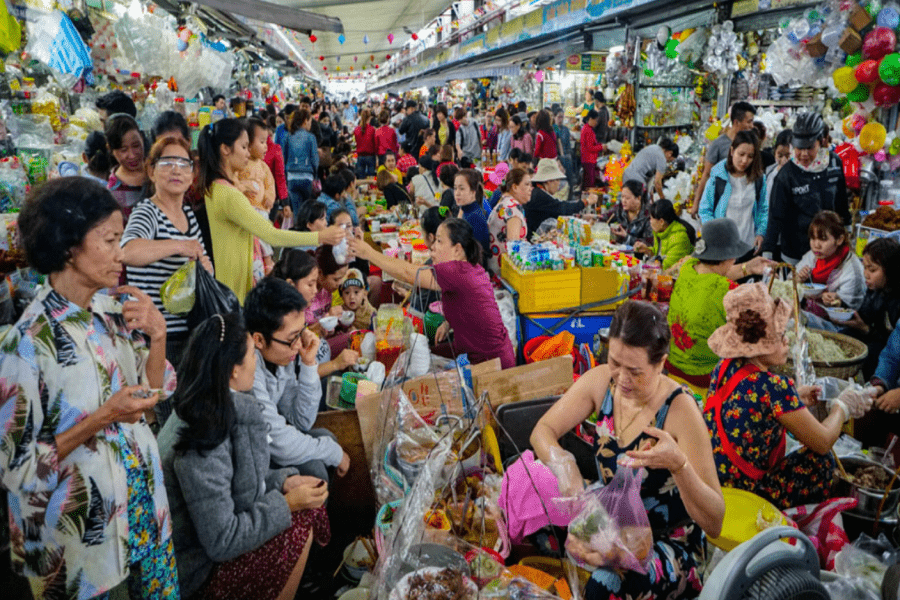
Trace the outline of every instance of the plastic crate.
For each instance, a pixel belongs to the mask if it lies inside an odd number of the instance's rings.
[[[574,335],[576,344],[587,343],[592,349],[599,345],[599,334],[601,330],[610,326],[613,314],[592,313],[581,313],[575,316],[564,314],[523,314],[520,319],[523,343],[541,335],[553,335],[565,330],[570,332]]]
[[[611,298],[627,293],[629,280],[620,274],[616,270],[602,267],[581,268],[581,285],[580,304],[585,305]],[[598,310],[615,310],[624,300],[618,302],[606,304],[596,307],[592,307],[591,311]]]
[[[576,268],[557,271],[549,271],[525,272],[519,271],[503,254],[501,264],[501,275],[519,294],[518,309],[520,313],[548,312],[565,308],[577,307],[581,305],[581,269]]]

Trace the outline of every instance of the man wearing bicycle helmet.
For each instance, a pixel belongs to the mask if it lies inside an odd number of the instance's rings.
[[[792,129],[793,156],[777,175],[772,188],[768,227],[763,247],[764,252],[773,252],[780,248],[782,259],[794,265],[809,249],[808,228],[815,215],[822,210],[832,210],[840,215],[846,225],[850,222],[849,203],[841,159],[823,144],[825,126],[821,116],[817,113],[808,112],[798,115]]]

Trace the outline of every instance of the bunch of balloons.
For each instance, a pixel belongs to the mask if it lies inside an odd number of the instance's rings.
[[[848,56],[843,67],[836,69],[832,75],[834,83],[839,92],[846,95],[847,99],[854,102],[866,102],[870,97],[876,106],[885,107],[892,106],[900,102],[900,53],[895,52],[897,38],[893,29],[886,26],[878,26],[865,35],[861,51]],[[882,15],[886,10],[894,10],[887,7],[879,13],[879,23],[893,24],[892,14]]]

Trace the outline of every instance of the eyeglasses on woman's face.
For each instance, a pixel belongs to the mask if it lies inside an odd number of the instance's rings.
[[[189,171],[193,169],[193,161],[187,158],[174,156],[164,156],[157,160],[155,167],[164,172],[169,172],[177,170],[184,171]]]

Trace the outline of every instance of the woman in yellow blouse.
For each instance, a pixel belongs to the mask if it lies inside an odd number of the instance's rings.
[[[252,286],[253,236],[275,247],[316,246],[323,244],[337,244],[344,236],[344,230],[336,225],[319,232],[297,232],[276,229],[271,222],[253,209],[242,192],[234,185],[238,173],[246,167],[250,159],[249,138],[245,127],[238,119],[224,119],[204,127],[199,136],[200,170],[197,184],[200,192],[204,195],[217,279],[232,289],[241,303]]]

